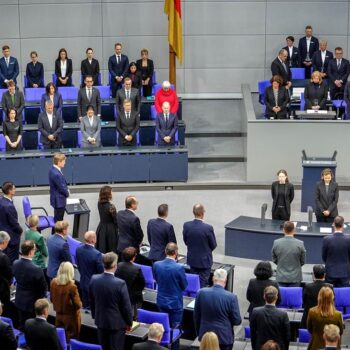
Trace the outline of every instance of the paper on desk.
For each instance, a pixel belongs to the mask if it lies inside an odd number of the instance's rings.
[[[188,304],[187,303],[187,308],[189,308],[194,309],[195,305],[195,299],[193,300]]]
[[[303,231],[307,231],[307,226],[303,225],[299,227],[301,228],[300,229]]]
[[[67,198],[67,205],[72,204],[80,204],[80,200],[78,199],[71,198]]]
[[[320,229],[320,233],[332,233],[332,228],[326,227],[321,227]]]

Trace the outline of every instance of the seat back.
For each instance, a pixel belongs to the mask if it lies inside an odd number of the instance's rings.
[[[37,131],[37,137],[38,145],[38,149],[41,150],[44,148],[42,142],[40,141],[41,133],[40,131]]]
[[[25,96],[25,101],[28,102],[36,102],[41,101],[42,95],[45,94],[46,90],[45,88],[26,88],[24,92]]]
[[[350,312],[350,287],[345,287],[343,288],[334,288],[334,299],[335,305],[337,309],[345,314],[349,314]]]
[[[249,326],[245,326],[244,329],[244,338],[246,339],[250,339],[251,337],[250,327]]]
[[[290,68],[292,73],[292,79],[294,80],[301,79],[305,79],[305,68]]]
[[[0,134],[0,151],[3,152],[6,150],[6,140],[3,134]]]
[[[55,86],[56,86],[57,81],[57,77],[55,73],[53,73],[52,76],[52,81]]]
[[[137,131],[136,136],[136,146],[139,146],[140,144],[140,131],[141,130]],[[116,143],[118,146],[119,133],[117,129],[116,130]]]
[[[14,331],[14,327],[13,322],[11,318],[3,317],[5,316],[0,316],[0,320],[1,320],[11,326],[11,327]]]
[[[157,115],[157,111],[156,110],[155,105],[151,105],[151,118],[152,120],[156,120]]]
[[[298,339],[299,343],[309,343],[311,339],[311,335],[307,329],[303,329],[299,328],[298,331]]]
[[[134,265],[140,268],[141,268],[141,270],[145,279],[145,283],[147,288],[154,289],[155,285],[155,282],[153,274],[152,267],[150,266],[138,264],[134,263]]]
[[[200,284],[199,275],[186,273],[186,277],[188,284],[184,292],[184,295],[191,297],[195,298],[198,291],[200,288]]]
[[[154,84],[152,88],[152,95],[155,95],[159,89],[160,90],[162,88],[162,84]],[[173,90],[175,90],[175,86],[174,84],[170,84],[170,88]]]
[[[302,307],[302,287],[280,287],[281,301],[281,302],[278,306],[279,308],[298,309]]]
[[[101,99],[108,99],[110,98],[111,90],[110,92],[110,87],[108,86],[94,86],[95,88],[99,90]]]
[[[304,93],[301,93],[300,100],[300,109],[301,111],[305,110],[305,100]]]
[[[0,102],[2,99],[2,95],[7,91],[9,90],[7,89],[0,89]]]
[[[60,344],[61,344],[62,350],[66,350],[67,348],[67,344],[65,330],[64,328],[56,328],[56,329]]]
[[[78,88],[73,86],[69,86],[65,87],[60,87],[58,88],[58,92],[60,92],[62,96],[63,101],[72,100],[77,100],[78,92]]]
[[[271,85],[270,80],[260,80],[262,81],[258,81],[258,86],[259,100],[259,104],[260,102],[263,106],[265,104],[264,101],[264,95],[266,88],[270,86]]]
[[[92,344],[79,341],[75,339],[71,339],[70,342],[70,350],[102,350],[102,349],[101,345]]]
[[[77,145],[80,149],[82,147],[82,143],[83,135],[81,131],[82,130],[77,130]]]
[[[156,70],[153,71],[152,80],[152,85],[156,85],[157,84],[156,79]]]
[[[68,243],[69,251],[71,255],[73,264],[76,264],[76,252],[77,248],[81,245],[81,242],[75,239],[69,235],[68,234],[67,243]]]
[[[26,219],[31,215],[32,215],[32,212],[30,202],[28,197],[26,196],[25,195],[22,199],[22,203],[24,215]]]

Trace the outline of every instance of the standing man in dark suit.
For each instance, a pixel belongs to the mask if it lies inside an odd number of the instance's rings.
[[[63,153],[55,153],[53,159],[53,166],[49,172],[50,198],[50,203],[54,210],[54,222],[62,221],[64,217],[64,213],[66,205],[66,201],[69,196],[69,190],[64,176],[61,170],[65,167],[66,157]]]
[[[198,274],[200,279],[200,284],[201,288],[206,287],[208,284],[213,261],[212,252],[217,246],[214,230],[212,226],[203,222],[205,211],[203,204],[197,204],[193,206],[194,220],[185,223],[183,227],[183,238],[187,248],[187,263],[191,269],[191,273]]]
[[[171,327],[174,328],[178,327],[182,323],[183,309],[183,292],[187,287],[188,283],[186,277],[184,266],[177,264],[178,248],[175,243],[168,243],[165,250],[166,256],[164,260],[156,262],[153,266],[154,276],[158,285],[157,304],[160,312],[164,312],[169,314],[169,319]],[[179,344],[177,341],[172,347],[173,350],[179,350]]]
[[[94,274],[98,274],[103,273],[104,269],[102,258],[102,254],[95,248],[96,240],[96,233],[93,231],[87,231],[84,236],[85,243],[79,246],[76,251],[76,259],[77,265],[80,275],[80,288],[82,292],[82,300],[84,308],[90,308],[89,289],[89,285],[91,278]]]
[[[1,349],[4,350],[17,350],[17,343],[12,327],[7,323],[0,318],[0,339]],[[2,314],[2,305],[0,301],[0,317]]]
[[[127,73],[129,65],[129,60],[127,56],[122,53],[122,47],[121,43],[115,43],[115,55],[110,56],[108,63],[108,68],[110,76],[110,83],[112,91],[112,97],[115,98],[116,96],[117,90],[122,88],[123,80]]]
[[[57,272],[59,268],[61,263],[67,261],[72,263],[72,259],[69,251],[69,247],[67,242],[68,228],[68,222],[64,221],[59,221],[55,223],[55,234],[51,235],[47,240],[48,254],[49,258],[48,259],[47,275],[51,280],[57,276]]]
[[[327,79],[328,78],[327,74],[329,61],[333,59],[333,54],[332,52],[327,50],[327,41],[325,40],[320,40],[319,44],[320,48],[319,50],[314,53],[312,60],[312,67],[314,72],[319,71],[320,72],[323,79]]]
[[[140,224],[140,219],[136,216],[135,212],[138,207],[138,202],[135,196],[127,196],[125,200],[125,210],[118,211],[117,215],[117,219],[119,232],[119,236],[117,250],[118,254],[121,254],[125,248],[130,247],[134,247],[139,253],[139,247],[142,242],[144,236],[143,231]]]
[[[13,182],[4,182],[2,188],[3,196],[0,197],[0,231],[4,231],[9,234],[11,239],[4,253],[9,257],[11,264],[19,257],[19,250],[21,235],[23,231],[22,227],[19,224],[17,211],[13,203],[13,198],[16,192],[16,188]]]
[[[143,297],[142,292],[145,287],[145,279],[143,275],[142,271],[140,267],[134,265],[134,263],[137,253],[136,249],[133,247],[128,247],[123,250],[122,254],[123,262],[118,263],[118,267],[115,276],[125,281],[127,286],[128,292],[133,313],[133,319],[137,321],[137,309],[141,308],[143,301]]]
[[[292,75],[291,71],[289,67],[286,63],[286,61],[288,57],[288,53],[285,49],[281,49],[278,54],[278,58],[277,56],[273,62],[272,61],[271,68],[272,76],[273,76],[277,75],[282,77],[283,81],[283,87],[284,85],[286,89],[289,89],[292,85]]]
[[[25,332],[24,330],[27,346],[32,350],[62,350],[62,348],[57,334],[56,327],[47,322],[47,318],[49,314],[49,303],[47,299],[38,299],[35,303],[34,307],[36,316],[35,318],[27,320],[25,324]]]
[[[90,293],[91,311],[97,327],[99,342],[104,350],[124,350],[125,332],[127,328],[132,326],[132,310],[126,284],[124,281],[114,276],[117,269],[117,254],[110,252],[103,255],[104,273],[98,275],[94,275],[91,280],[89,289]]]
[[[325,267],[322,265],[313,265],[313,282],[306,284],[303,289],[303,314],[301,322],[301,328],[307,328],[307,322],[306,324],[308,313],[310,308],[317,306],[318,302],[318,296],[319,292],[322,287],[328,287],[332,288],[332,285],[325,282]]]
[[[100,93],[98,89],[93,87],[93,78],[91,75],[87,75],[84,80],[85,84],[85,87],[83,87],[79,90],[78,95],[77,102],[78,118],[81,122],[82,117],[86,116],[87,112],[87,107],[92,105],[96,114],[99,118],[101,115],[101,100]]]
[[[124,101],[126,100],[130,100],[131,102],[132,111],[133,111],[139,114],[140,113],[141,103],[140,99],[139,90],[135,88],[132,88],[132,80],[128,77],[127,76],[124,80],[124,88],[117,91],[116,99],[116,103],[119,115],[123,114],[124,108]]]
[[[344,225],[344,219],[342,216],[338,216],[334,219],[333,228],[334,226],[334,231],[333,235],[323,237],[322,252],[322,258],[325,263],[326,273],[326,281],[336,287],[348,287],[350,279],[350,237],[343,235]]]
[[[287,46],[286,46],[282,48],[288,52],[288,57],[286,62],[289,68],[295,67],[299,67],[299,55],[298,48],[294,46],[294,43],[295,39],[293,36],[289,36],[286,38]]]
[[[330,92],[331,99],[343,99],[345,86],[347,80],[350,73],[350,64],[348,60],[343,58],[343,49],[340,47],[335,47],[335,58],[329,61],[328,68],[328,73]]]
[[[20,259],[15,261],[13,265],[13,272],[16,279],[16,290],[15,305],[19,312],[19,320],[20,328],[22,329],[27,319],[35,317],[34,308],[35,300],[46,297],[47,285],[43,270],[32,262],[36,248],[34,242],[35,241],[27,240],[21,244],[21,252],[22,254]]]
[[[10,48],[8,45],[4,45],[2,48],[3,57],[0,60],[0,85],[2,88],[6,88],[9,81],[13,81],[16,85],[17,83],[16,79],[19,73],[19,67],[17,59],[14,57],[10,56]]]
[[[118,146],[135,146],[137,143],[137,133],[140,127],[140,115],[136,112],[131,110],[132,105],[130,100],[124,100],[124,111],[119,114],[117,118],[116,125],[117,130],[119,135],[118,138]]]
[[[262,346],[266,341],[271,340],[277,342],[281,350],[288,350],[290,339],[290,325],[287,312],[280,310],[276,308],[276,303],[278,296],[278,292],[276,288],[272,286],[267,286],[264,291],[264,298],[266,302],[265,306],[254,308],[252,314],[250,321],[251,338],[252,348],[254,350],[260,350]]]
[[[178,119],[176,114],[170,113],[170,106],[169,102],[163,102],[162,109],[163,113],[157,113],[156,124],[156,130],[158,134],[158,145],[175,145],[175,135],[178,129]]]
[[[241,325],[241,318],[237,296],[234,294],[225,290],[227,279],[227,272],[221,268],[214,271],[213,282],[213,287],[205,288],[199,290],[196,297],[194,312],[194,321],[199,340],[201,339],[205,332],[213,331],[218,337],[220,346],[220,350],[230,350],[233,348],[234,338],[233,326]]]
[[[32,88],[44,87],[44,68],[42,63],[38,62],[38,55],[36,51],[32,51],[30,54],[31,60],[32,61],[28,63],[26,67],[26,72],[27,86],[25,87]]]
[[[305,78],[309,80],[311,76],[311,72],[312,60],[314,53],[318,51],[319,49],[319,42],[317,38],[313,36],[313,30],[311,25],[307,25],[305,28],[305,37],[300,38],[298,47],[299,53],[300,67],[304,67],[305,69]]]
[[[165,248],[168,243],[172,242],[177,243],[173,225],[167,222],[166,220],[168,216],[168,204],[161,204],[158,208],[158,218],[149,220],[147,226],[147,233],[148,241],[150,245],[150,250],[148,258],[154,262],[157,261],[165,259]]]
[[[149,328],[148,334],[148,338],[146,341],[134,344],[132,350],[165,350],[168,349],[159,345],[163,336],[164,330],[164,328],[162,324],[158,323],[152,323],[150,327]]]
[[[80,87],[84,87],[86,85],[84,83],[87,76],[92,76],[93,80],[93,85],[100,85],[98,80],[100,71],[99,62],[97,59],[93,58],[93,49],[91,48],[87,48],[86,50],[86,54],[87,58],[81,62],[81,73],[83,81],[82,86]]]
[[[22,112],[25,106],[25,104],[23,92],[19,91],[16,87],[15,83],[13,81],[9,81],[7,85],[8,91],[5,92],[2,96],[2,102],[1,100],[2,107],[6,114],[7,115],[10,109],[15,109],[17,113],[17,117],[21,122],[22,120]]]
[[[54,105],[50,100],[45,102],[45,112],[40,112],[38,119],[38,129],[40,132],[40,141],[43,145],[44,149],[58,149],[62,147],[61,134],[63,130],[63,120],[60,114],[54,112]]]

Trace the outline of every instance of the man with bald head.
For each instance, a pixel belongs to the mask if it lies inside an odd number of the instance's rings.
[[[82,293],[83,308],[90,308],[89,291],[89,285],[92,275],[97,274],[103,273],[104,269],[102,258],[102,254],[95,248],[96,240],[96,233],[93,231],[87,231],[84,236],[85,243],[79,246],[76,251],[76,260],[78,268],[80,275],[80,286]]]
[[[271,66],[271,70],[272,76],[278,75],[282,77],[283,81],[283,84],[287,90],[290,88],[292,84],[292,74],[290,69],[287,63],[288,53],[285,49],[281,49],[278,54],[278,55],[272,63]]]
[[[175,145],[175,135],[178,129],[178,122],[177,115],[170,112],[170,103],[166,101],[162,105],[162,112],[157,114],[156,123],[156,129],[158,136],[158,145]]]
[[[204,206],[201,204],[195,204],[193,207],[194,220],[185,223],[183,227],[183,238],[188,250],[187,253],[187,263],[191,269],[191,273],[197,274],[199,275],[201,288],[206,287],[208,284],[213,261],[212,252],[216,247],[217,245],[213,227],[203,221],[205,212]]]
[[[327,78],[327,73],[329,61],[333,59],[333,54],[332,52],[327,50],[327,41],[325,40],[320,40],[319,45],[320,49],[313,54],[312,61],[312,65],[313,71],[319,71],[321,74],[322,78]]]

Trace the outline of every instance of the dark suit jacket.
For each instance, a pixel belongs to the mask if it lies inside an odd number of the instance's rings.
[[[252,313],[250,321],[251,336],[252,350],[260,350],[263,344],[267,341],[272,339],[279,344],[281,350],[288,350],[290,339],[290,325],[287,313],[284,311],[278,309],[274,306],[268,305],[263,306],[255,308]]]
[[[21,227],[18,222],[18,216],[17,211],[12,201],[7,198],[3,196],[0,196],[0,231],[4,231],[8,233],[11,239],[10,244],[14,245],[19,244],[21,235],[23,231]]]
[[[122,54],[121,55],[121,59],[119,63],[120,64],[117,64],[116,57],[115,53],[114,55],[110,56],[108,63],[108,69],[111,77],[111,81],[110,83],[116,84],[115,76],[121,76],[125,77],[127,73],[129,66],[129,60],[127,56]]]
[[[290,205],[294,198],[294,185],[288,182],[285,185],[285,191],[284,200],[286,209],[289,216],[290,216],[291,210]],[[279,181],[276,181],[272,183],[271,189],[271,193],[273,200],[272,208],[272,212],[273,212],[277,210],[278,190]]]
[[[278,106],[282,108],[281,109],[277,114],[271,109],[276,106],[276,104],[272,86],[270,86],[265,89],[264,97],[264,101],[266,108],[266,113],[268,117],[281,118],[281,117],[285,118],[287,115],[287,108],[290,98],[289,100],[289,95],[287,90],[282,86],[279,88],[278,93]]]
[[[217,246],[214,230],[212,226],[198,219],[194,219],[193,221],[185,222],[183,228],[183,236],[184,242],[187,247],[187,264],[192,268],[201,268],[205,269],[211,268],[213,261],[212,252]]]
[[[58,234],[54,234],[49,237],[47,241],[47,245],[48,249],[49,257],[48,261],[47,274],[51,279],[57,277],[57,272],[61,263],[67,261],[72,263],[72,259],[69,251],[69,247],[67,241],[63,237]]]
[[[101,273],[103,274],[93,276],[90,282],[89,293],[90,291],[91,310],[92,316],[95,320],[95,324],[99,328],[107,330],[113,330],[124,329],[128,326],[132,326],[132,312],[131,305],[126,284],[124,281],[108,273]]]
[[[62,350],[57,334],[56,327],[50,324],[46,321],[40,318],[34,318],[26,321],[25,325],[24,330],[27,346],[32,350]]]
[[[62,116],[62,110],[63,102],[62,95],[58,92],[57,91],[54,95],[53,101],[54,107],[54,112]],[[49,95],[45,93],[45,94],[42,95],[41,102],[41,108],[42,112],[45,112],[45,105],[46,101],[50,100],[50,99]]]
[[[325,236],[323,240],[322,249],[322,258],[325,263],[326,273],[326,277],[331,279],[334,278],[350,278],[350,237],[346,236],[341,233],[337,232],[329,236]]]
[[[155,262],[153,266],[154,277],[158,285],[157,301],[157,305],[164,308],[169,309],[177,310],[183,308],[183,292],[187,287],[188,283],[186,277],[185,270],[183,265],[179,264],[174,260],[170,258],[165,258],[164,260]]]
[[[344,87],[346,83],[350,72],[350,65],[348,60],[343,58],[342,59],[341,64],[339,70],[337,67],[337,61],[334,57],[333,59],[329,61],[327,74],[329,79],[330,90],[331,89],[337,89],[334,83],[335,80],[341,80],[343,81],[343,85]]]
[[[92,90],[91,94],[91,98],[89,101],[87,94],[86,88],[85,87],[80,89],[78,93],[77,104],[78,118],[85,116],[87,111],[87,107],[90,105],[94,106],[95,114],[96,115],[100,116],[101,114],[101,99],[99,90],[93,87]]]
[[[147,59],[147,68],[146,70],[143,66],[142,68],[142,59],[140,59],[136,61],[137,71],[142,72],[141,78],[143,79],[141,80],[147,80],[145,79],[150,78],[150,84],[152,83],[152,79],[154,71],[154,65],[153,60],[149,59]]]
[[[219,339],[219,345],[229,345],[234,343],[234,337],[233,326],[241,324],[241,318],[237,296],[234,294],[225,290],[222,286],[215,285],[211,287],[200,289],[197,294],[195,304],[194,315],[194,319],[196,330],[200,340],[204,334],[209,331],[215,332]]]
[[[159,343],[156,342],[151,340],[146,340],[146,341],[134,344],[132,348],[132,350],[167,350],[167,348],[160,346]]]
[[[14,57],[10,56],[10,60],[8,68],[4,57],[0,58],[0,85],[4,85],[4,80],[12,80],[16,83],[17,83],[16,79],[19,73],[19,65],[17,59]]]
[[[26,75],[28,87],[33,87],[33,84],[37,84],[39,88],[40,87],[44,87],[44,68],[42,63],[38,62],[34,65],[33,62],[29,62],[26,67]]]
[[[125,112],[120,113],[117,118],[116,123],[117,130],[119,134],[118,141],[118,145],[122,146],[123,145],[136,145],[136,141],[137,141],[136,135],[140,127],[140,116],[138,112],[132,111],[130,113],[130,118],[126,118],[126,116]],[[130,142],[125,139],[126,134],[127,135],[130,135],[134,138]]]
[[[290,57],[289,47],[287,46],[283,47],[283,49],[284,49],[288,52],[288,56],[286,64],[290,67],[299,67],[299,52],[297,47],[293,46],[292,57]]]
[[[304,93],[305,103],[305,109],[311,109],[314,104],[313,102],[316,98],[318,101],[318,105],[321,107],[319,108],[324,110],[326,109],[326,105],[328,94],[328,87],[327,85],[324,81],[320,84],[315,84],[310,82],[306,85]]]
[[[90,65],[88,58],[87,60],[87,57],[86,59],[81,61],[81,72],[83,79],[83,86],[85,85],[84,83],[85,77],[89,75],[93,77],[94,85],[98,85],[98,76],[100,71],[99,62],[99,61],[93,58]]]
[[[32,312],[34,311],[34,304],[36,300],[42,298],[46,297],[47,288],[47,284],[45,278],[43,270],[35,265],[31,260],[21,258],[13,263],[13,272],[17,282],[15,302],[16,307],[21,311]]]
[[[119,237],[118,241],[117,252],[120,253],[127,247],[134,247],[138,250],[140,245],[142,242],[144,235],[140,224],[140,220],[132,210],[126,209],[118,211],[117,215],[117,219],[119,232]]]
[[[287,62],[285,62],[285,65],[287,70],[285,70],[279,58],[277,56],[273,62],[272,61],[271,67],[271,71],[273,76],[276,75],[278,75],[282,77],[284,86],[288,84],[286,83],[292,80],[292,74]]]
[[[166,123],[164,115],[163,113],[159,113],[157,114],[156,123],[156,129],[158,133],[158,145],[173,145],[175,144],[175,134],[178,129],[178,119],[176,114],[170,113],[169,112],[168,120]],[[166,136],[170,136],[172,141],[168,144],[162,139]]]
[[[66,198],[69,197],[69,193],[66,180],[65,179],[63,175],[58,169],[53,166],[50,170],[49,173],[50,196],[50,205],[54,208],[62,208],[66,206]]]
[[[8,90],[2,96],[2,107],[5,112],[6,112],[13,108],[17,111],[17,118],[22,121],[22,112],[25,106],[24,96],[22,92],[17,89],[15,90],[14,99],[14,103],[12,103],[12,98]]]
[[[328,66],[330,60],[333,59],[333,53],[330,51],[326,50],[326,53],[324,62],[322,62],[322,59],[321,50],[318,50],[318,51],[314,53],[312,59],[312,63],[313,71],[317,71],[322,72],[327,74]]]
[[[71,86],[72,84],[73,65],[71,59],[67,59],[66,77],[68,77],[68,80],[66,85],[64,86]],[[56,59],[55,64],[55,72],[57,79],[56,85],[59,86],[60,84],[58,78],[62,78],[62,74],[61,69],[60,59]]]
[[[130,262],[119,262],[115,276],[125,281],[127,286],[131,304],[142,303],[143,301],[143,297],[142,292],[145,287],[145,280],[141,269],[137,266]]]
[[[38,121],[38,129],[41,133],[40,140],[43,144],[50,144],[51,141],[46,138],[50,135],[54,135],[56,138],[55,143],[62,145],[61,134],[63,130],[63,120],[60,114],[56,113],[53,113],[52,128],[50,125],[48,117],[46,112],[42,112],[39,114]]]
[[[298,47],[299,53],[300,66],[302,66],[303,61],[306,59],[307,53],[307,44],[306,37],[301,37],[303,38],[300,38]],[[315,52],[317,52],[319,49],[319,42],[317,38],[312,36],[309,48],[309,56],[311,60]]]
[[[322,212],[329,209],[330,213],[329,217],[335,218],[338,214],[337,204],[339,196],[339,192],[338,183],[331,181],[328,189],[328,193],[326,193],[326,189],[324,181],[319,181],[316,186],[315,201],[316,206],[315,211],[316,216],[322,216]]]
[[[130,94],[130,98],[132,105],[132,111],[134,111],[139,114],[140,112],[141,102],[139,92],[139,90],[135,88],[131,88]],[[125,89],[119,89],[117,92],[116,99],[116,103],[118,111],[118,116],[122,114],[124,110],[123,105],[123,103],[126,98],[126,96]]]
[[[17,342],[13,332],[12,328],[9,324],[5,322],[0,319],[0,339],[1,349],[4,350],[17,350]]]
[[[174,230],[173,225],[169,223],[164,219],[160,218],[150,219],[147,225],[147,235],[150,246],[150,251],[148,257],[149,259],[157,261],[165,258],[165,248],[167,244],[171,242],[176,243],[177,242]]]
[[[13,274],[11,266],[11,263],[7,255],[5,254],[0,250],[0,272],[1,270],[0,279],[0,299],[3,304],[8,304],[10,301],[10,285],[12,284]]]
[[[102,258],[102,254],[94,247],[88,244],[82,244],[77,248],[76,253],[76,260],[78,268],[80,275],[80,288],[88,291],[91,278],[94,274],[99,274],[103,273],[104,269]]]

